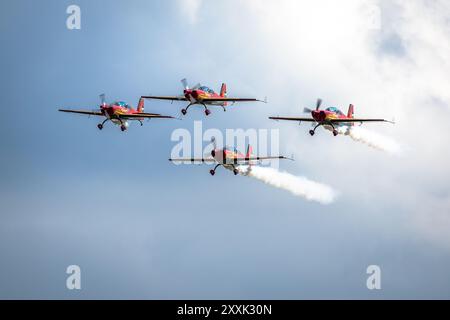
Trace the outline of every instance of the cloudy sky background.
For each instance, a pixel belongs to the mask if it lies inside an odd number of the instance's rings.
[[[260,1],[30,1],[1,2],[0,37],[3,44],[0,57],[3,114],[1,151],[0,298],[295,298],[450,298],[450,248],[449,139],[446,117],[449,111],[450,37],[450,3],[443,1]],[[296,162],[280,164],[283,170],[334,186],[341,194],[335,203],[326,206],[307,201],[245,177],[236,177],[221,169],[213,179],[205,166],[174,166],[167,161],[174,144],[169,137],[176,128],[193,129],[193,120],[203,120],[203,128],[280,128],[280,152],[295,155]],[[98,132],[96,119],[57,113],[59,106],[95,108],[100,93],[105,92],[109,100],[122,99],[134,104],[141,94],[179,94],[183,77],[217,88],[227,81],[229,95],[268,97],[269,104],[241,104],[224,113],[216,108],[207,120],[200,108],[194,109],[181,121],[152,120],[142,128],[134,125],[124,134],[111,125]],[[389,154],[323,130],[310,138],[307,125],[271,122],[268,115],[299,115],[304,107],[314,105],[317,96],[324,99],[324,105],[340,106],[344,111],[353,102],[356,116],[396,118],[396,125],[370,124],[365,127],[397,141],[403,149],[400,155]],[[82,290],[76,292],[65,289],[66,266],[77,263],[82,269]],[[382,291],[369,291],[366,287],[366,268],[373,263],[382,269]],[[66,7],[72,4],[80,5],[82,14],[81,30],[70,31],[66,27]],[[150,101],[145,110],[177,115],[183,104]]]

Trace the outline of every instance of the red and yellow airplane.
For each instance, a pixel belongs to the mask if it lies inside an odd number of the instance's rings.
[[[392,123],[394,122],[383,119],[353,118],[354,110],[354,106],[350,104],[346,115],[336,107],[330,107],[324,110],[320,110],[322,100],[318,98],[316,105],[316,109],[312,110],[308,108],[304,108],[304,112],[312,114],[312,118],[298,117],[269,117],[269,119],[275,120],[302,121],[316,123],[315,127],[308,132],[313,136],[317,127],[322,126],[326,129],[332,131],[333,135],[336,136],[340,133],[336,128],[340,128],[345,129],[341,132],[347,132],[355,123],[372,122],[387,122]]]
[[[189,87],[186,79],[181,80],[184,90],[182,96],[142,96],[142,98],[149,99],[154,99],[174,101],[190,101],[187,107],[182,109],[181,112],[184,116],[191,105],[203,105],[205,109],[205,113],[207,117],[211,113],[207,106],[210,105],[217,106],[221,106],[225,112],[226,108],[229,102],[235,103],[236,102],[257,102],[255,101],[266,102],[253,98],[231,98],[227,97],[227,90],[225,82],[222,84],[220,94],[215,92],[207,86],[203,86],[199,84],[191,88]]]
[[[273,159],[285,159],[294,160],[283,156],[268,156],[264,157],[256,156],[252,156],[252,148],[249,144],[245,155],[239,152],[236,148],[226,147],[219,149],[216,144],[214,136],[211,141],[214,147],[209,158],[188,158],[168,159],[172,162],[188,162],[195,163],[195,162],[216,164],[215,169],[210,170],[210,174],[214,176],[216,170],[219,166],[223,166],[226,169],[233,171],[234,175],[238,175],[240,173],[243,175],[248,175],[251,170],[251,166],[256,164],[259,161]],[[239,166],[249,166],[244,170],[240,170]]]
[[[107,105],[104,94],[100,95],[101,102],[100,109],[95,111],[79,110],[63,109],[59,109],[59,111],[64,112],[81,114],[90,115],[101,116],[106,118],[103,122],[98,124],[97,126],[99,130],[102,130],[104,125],[108,120],[117,125],[120,125],[121,131],[125,131],[129,126],[128,120],[132,120],[139,121],[142,127],[144,119],[159,118],[175,118],[171,116],[166,116],[158,114],[152,113],[144,113],[144,99],[140,98],[137,109],[132,108],[130,105],[122,101],[116,101]]]

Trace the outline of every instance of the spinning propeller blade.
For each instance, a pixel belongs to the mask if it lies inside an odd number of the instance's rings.
[[[188,83],[186,78],[183,78],[181,81],[182,84],[184,89],[186,90],[189,89]]]
[[[303,111],[305,113],[311,113],[312,111],[312,109],[308,108],[304,108]]]
[[[322,103],[322,99],[318,98],[320,99],[317,99],[316,106],[316,110],[320,110],[319,109]]]
[[[99,95],[102,107],[103,106],[107,105],[106,104],[106,97],[104,93],[103,93]]]

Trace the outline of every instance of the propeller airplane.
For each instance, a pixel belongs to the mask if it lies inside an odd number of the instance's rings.
[[[198,84],[190,88],[186,79],[182,79],[181,81],[184,90],[182,96],[142,96],[142,98],[174,101],[188,101],[189,103],[186,108],[181,109],[181,113],[185,116],[190,106],[195,105],[202,105],[205,109],[205,115],[208,116],[211,112],[208,108],[208,106],[221,106],[225,112],[229,102],[233,103],[238,102],[267,102],[266,100],[262,101],[254,98],[231,98],[227,97],[227,88],[225,82],[221,85],[220,95],[208,87]]]
[[[348,129],[356,123],[373,122],[385,122],[394,123],[393,121],[389,121],[384,119],[358,118],[353,118],[354,110],[354,106],[350,103],[347,114],[345,114],[336,107],[330,107],[323,110],[320,109],[322,102],[319,98],[317,101],[315,110],[304,108],[304,113],[311,113],[312,118],[302,117],[269,117],[269,119],[276,120],[298,121],[301,123],[302,121],[309,122],[316,124],[314,128],[309,131],[311,136],[315,135],[315,131],[319,126],[323,126],[326,129],[331,131],[335,137],[339,134],[338,128]]]
[[[197,162],[211,164],[216,164],[214,169],[210,170],[210,173],[213,177],[217,168],[221,166],[228,170],[233,171],[234,175],[238,175],[240,173],[247,176],[251,170],[251,166],[256,164],[260,161],[274,159],[284,159],[293,160],[292,158],[288,158],[284,156],[267,156],[263,157],[257,156],[252,156],[252,148],[249,144],[245,155],[241,153],[235,148],[229,147],[219,148],[217,147],[215,138],[210,139],[214,147],[211,153],[211,157],[203,158],[186,158],[168,159],[172,162],[189,162],[193,163]],[[248,166],[247,170],[245,171],[240,170],[240,166]]]
[[[142,127],[144,119],[159,118],[173,118],[175,117],[152,113],[144,113],[144,99],[141,97],[136,110],[128,104],[122,101],[116,101],[107,105],[105,98],[105,94],[100,94],[101,104],[98,110],[89,111],[85,110],[59,109],[59,111],[63,112],[98,116],[105,117],[105,120],[97,125],[98,129],[102,130],[105,123],[108,121],[120,126],[122,132],[128,129],[130,120],[139,121]]]

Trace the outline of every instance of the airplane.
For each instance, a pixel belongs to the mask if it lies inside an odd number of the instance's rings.
[[[128,120],[132,120],[139,121],[142,127],[144,119],[159,118],[173,118],[175,117],[151,113],[144,113],[144,99],[141,97],[136,110],[128,104],[122,101],[116,101],[107,105],[105,98],[105,93],[100,95],[101,102],[100,109],[92,111],[84,110],[60,109],[58,111],[64,112],[99,116],[107,118],[102,122],[97,125],[98,129],[102,130],[105,123],[109,121],[117,125],[120,125],[121,131],[125,131],[129,126]]]
[[[241,153],[235,148],[229,147],[225,147],[221,149],[217,148],[214,136],[211,140],[214,148],[211,152],[211,157],[205,158],[188,158],[168,159],[172,162],[200,162],[210,164],[216,164],[214,169],[210,170],[210,174],[214,176],[217,168],[221,166],[228,170],[233,171],[234,175],[238,175],[240,173],[247,176],[251,170],[251,166],[255,164],[255,162],[264,160],[275,159],[283,159],[294,160],[283,156],[268,156],[264,157],[256,156],[252,156],[252,148],[249,144],[245,155]],[[248,166],[246,171],[239,170],[240,166]]]
[[[317,125],[309,132],[312,137],[315,133],[315,131],[319,126],[323,126],[326,129],[332,131],[333,135],[337,136],[339,132],[336,127],[341,128],[348,129],[356,123],[371,122],[385,122],[394,123],[393,121],[389,121],[384,119],[378,119],[356,118],[353,117],[354,111],[354,105],[350,104],[346,115],[336,107],[330,107],[324,110],[319,110],[322,103],[322,99],[318,99],[316,105],[316,109],[312,110],[308,108],[304,108],[304,113],[311,113],[312,118],[298,117],[269,117],[269,119],[276,120],[300,121],[311,122]]]
[[[186,79],[182,79],[181,82],[183,86],[184,90],[182,96],[142,96],[142,98],[149,99],[153,99],[175,101],[188,101],[189,103],[186,108],[181,109],[181,113],[185,116],[190,106],[195,105],[202,105],[205,109],[205,115],[207,116],[212,112],[206,107],[212,105],[215,106],[221,106],[225,112],[229,101],[233,103],[238,102],[267,102],[266,100],[262,101],[254,98],[231,98],[227,97],[227,88],[224,82],[221,87],[220,94],[216,93],[211,89],[209,87],[198,84],[191,88],[189,86]]]

